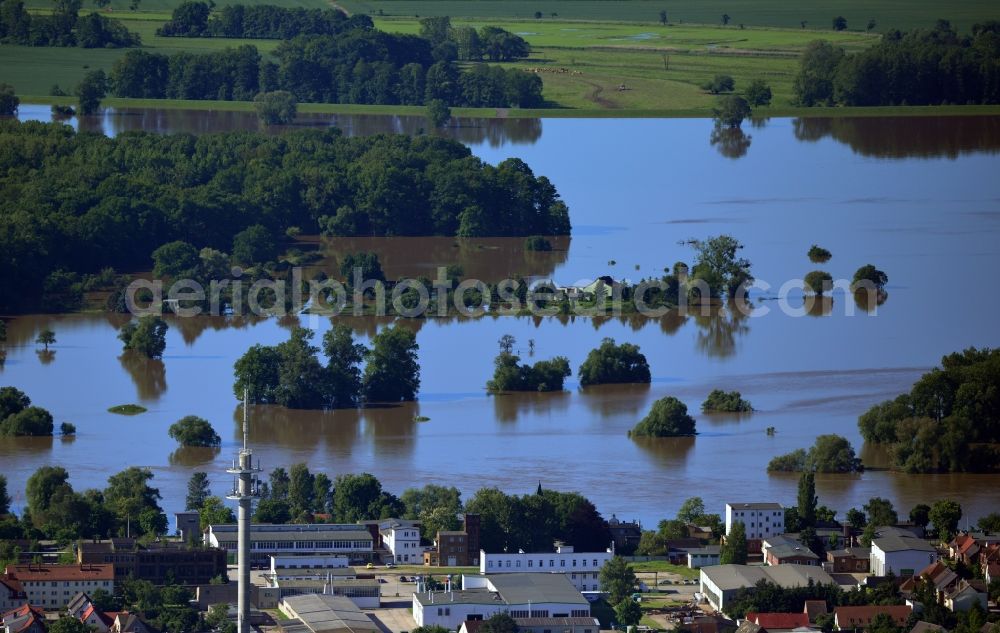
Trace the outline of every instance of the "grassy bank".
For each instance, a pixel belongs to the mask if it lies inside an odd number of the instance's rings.
[[[989,0],[953,0],[945,4],[934,0],[910,0],[904,3],[893,0],[842,0],[790,2],[784,0],[616,0],[338,0],[339,5],[352,12],[369,13],[374,15],[412,17],[417,16],[447,15],[452,17],[515,18],[534,19],[535,12],[540,11],[544,17],[539,22],[551,19],[554,12],[560,20],[622,21],[655,23],[661,10],[666,10],[671,22],[681,23],[719,24],[723,14],[729,14],[733,25],[789,27],[799,29],[802,21],[806,21],[806,29],[828,29],[835,16],[844,15],[850,28],[865,30],[869,19],[875,19],[877,32],[892,28],[904,29],[932,25],[937,18],[947,18],[960,29],[967,30],[973,23],[991,19],[1000,19],[1000,4]]]

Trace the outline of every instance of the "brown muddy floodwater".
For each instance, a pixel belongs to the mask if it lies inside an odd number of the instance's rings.
[[[739,238],[765,288],[754,291],[754,315],[737,318],[726,309],[704,317],[669,315],[660,319],[506,318],[406,320],[417,333],[423,373],[418,403],[359,411],[306,412],[254,407],[250,437],[266,469],[302,461],[326,473],[374,472],[393,493],[429,482],[457,485],[467,496],[483,485],[524,493],[538,485],[587,494],[606,516],[637,517],[648,525],[674,514],[685,497],[700,495],[714,512],[731,500],[795,502],[796,477],[767,475],[764,467],[773,456],[810,445],[817,434],[836,432],[849,438],[870,466],[885,465],[885,456],[862,443],[855,421],[868,406],[904,391],[944,354],[970,346],[1000,346],[998,294],[991,290],[1000,262],[1000,117],[941,117],[937,118],[773,119],[748,128],[741,138],[714,139],[710,120],[598,120],[464,121],[453,133],[491,164],[515,155],[552,180],[570,207],[574,231],[550,253],[524,253],[521,239],[460,240],[451,238],[328,239],[320,245],[330,260],[359,249],[377,251],[389,276],[432,275],[437,266],[460,263],[468,276],[539,275],[567,285],[605,274],[637,280],[693,256],[683,241],[727,232]],[[0,374],[0,384],[17,386],[61,420],[77,424],[76,439],[0,439],[0,469],[8,475],[16,506],[23,504],[23,482],[40,465],[57,463],[69,468],[75,487],[101,486],[109,474],[131,464],[152,467],[167,511],[181,510],[186,480],[194,470],[208,470],[217,494],[229,486],[223,471],[240,437],[238,404],[232,392],[232,364],[251,344],[279,342],[294,322],[325,332],[331,322],[315,317],[232,321],[221,318],[173,319],[163,362],[122,361],[114,316],[21,316],[9,323],[8,359]],[[574,370],[604,336],[638,344],[647,356],[654,376],[652,385],[580,389],[573,376],[564,394],[485,395],[500,335],[512,333],[524,358],[533,339],[535,360],[565,354]],[[818,477],[819,501],[843,512],[875,496],[889,497],[903,513],[915,504],[946,497],[960,501],[971,519],[1000,508],[1000,475],[908,475],[875,469],[860,475]],[[888,300],[871,315],[840,294],[800,316],[785,314],[776,298],[782,285],[818,267],[842,279],[869,262],[889,273]],[[233,113],[155,111],[104,116],[98,128],[112,134],[129,129],[199,132],[256,125]],[[669,394],[683,399],[699,420],[697,438],[636,442],[625,435],[654,400]],[[224,438],[222,451],[178,451],[165,429],[188,413],[208,418]],[[422,122],[398,117],[328,117],[311,123],[342,126],[348,133],[417,132]],[[698,414],[700,403],[712,388],[739,389],[759,411],[746,417]],[[31,342],[43,326],[55,330],[59,342],[46,357]],[[387,320],[344,318],[366,342]],[[833,251],[833,260],[821,266],[809,263],[805,251],[815,242]],[[112,416],[108,406],[141,402],[150,412],[136,417]],[[790,308],[802,306],[801,293],[791,292]]]

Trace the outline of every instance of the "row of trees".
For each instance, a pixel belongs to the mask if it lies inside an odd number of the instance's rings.
[[[916,105],[1000,103],[1000,22],[992,21],[974,25],[969,35],[959,35],[947,21],[940,19],[932,29],[916,29],[908,32],[892,31],[885,33],[877,44],[863,51],[848,55],[840,48],[820,39],[810,43],[802,56],[800,68],[793,85],[796,103],[807,106],[840,104],[850,106]]]
[[[942,357],[941,366],[923,375],[908,393],[874,406],[859,418],[859,429],[865,441],[891,446],[894,467],[910,473],[935,472],[988,472],[996,469],[1000,461],[1000,400],[996,387],[1000,380],[1000,349],[969,349]]]
[[[434,58],[441,61],[482,61],[484,58],[493,62],[511,62],[528,57],[531,51],[530,46],[523,38],[502,28],[494,26],[484,26],[477,30],[469,26],[452,27],[449,17],[445,16],[424,17],[420,21],[420,36],[430,42]]]
[[[157,31],[157,35],[163,36],[240,38],[251,39],[288,39],[303,34],[334,35],[343,31],[358,28],[374,28],[370,17],[360,14],[349,17],[342,12],[331,9],[308,9],[300,7],[282,7],[274,5],[260,5],[228,4],[216,9],[213,4],[197,1],[185,1],[173,9],[171,20],[163,24]]]
[[[141,42],[140,36],[128,30],[120,21],[107,18],[95,12],[80,17],[79,12],[82,7],[82,0],[56,0],[53,10],[49,15],[29,14],[22,0],[0,0],[0,43],[33,46],[77,46],[85,48],[117,48],[139,46]]]
[[[309,343],[314,333],[306,328],[294,328],[288,341],[275,346],[254,345],[235,364],[234,394],[240,399],[247,392],[251,402],[280,405],[300,409],[339,408],[355,406],[363,400],[369,402],[396,402],[414,400],[420,384],[420,370],[417,358],[418,346],[413,332],[398,326],[384,329],[373,337],[371,350],[355,342],[350,327],[338,323],[323,336],[323,354],[329,359],[325,368],[316,356],[320,349]],[[364,372],[360,367],[364,361]]]
[[[77,492],[69,482],[69,473],[60,466],[42,466],[27,479],[25,494],[27,504],[20,519],[12,515],[3,516],[9,511],[9,498],[6,493],[6,480],[0,482],[0,538],[5,540],[50,538],[65,542],[84,538],[124,536],[127,529],[134,536],[158,536],[167,532],[167,519],[159,505],[160,497],[159,491],[150,485],[153,478],[152,472],[145,468],[130,467],[109,477],[104,490],[94,489]]]
[[[257,93],[281,90],[289,92],[300,102],[421,105],[440,99],[450,106],[479,107],[538,107],[542,105],[542,81],[537,75],[520,70],[477,64],[465,71],[451,60],[434,61],[428,40],[412,35],[391,34],[371,29],[355,28],[335,35],[301,35],[281,42],[274,52],[276,62],[264,59],[255,46],[247,45],[206,53],[181,52],[170,55],[133,50],[115,62],[109,76],[111,92],[117,97],[211,100],[251,100]]]
[[[848,473],[859,472],[863,470],[863,466],[854,449],[846,438],[833,434],[824,434],[817,437],[814,444],[809,450],[799,449],[787,454],[773,458],[769,463],[767,468],[768,472],[800,472],[805,471],[823,473]]]
[[[80,134],[63,125],[2,120],[0,126],[0,230],[0,309],[9,310],[36,304],[51,274],[60,270],[70,273],[98,272],[105,268],[144,269],[152,251],[179,239],[199,250],[208,247],[221,252],[236,248],[235,235],[257,224],[277,244],[291,227],[309,233],[325,232],[340,235],[500,235],[569,234],[569,211],[548,179],[535,173],[520,159],[508,159],[494,167],[475,157],[461,143],[432,136],[385,135],[345,138],[336,130],[300,130],[276,137],[246,131],[196,136],[130,133],[111,138]]]

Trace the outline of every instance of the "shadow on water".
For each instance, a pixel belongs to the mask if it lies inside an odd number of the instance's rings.
[[[139,399],[146,402],[159,400],[167,390],[166,371],[163,361],[150,359],[129,350],[118,357],[123,369],[129,374],[136,388]]]
[[[571,394],[567,391],[542,393],[536,392],[514,392],[499,394],[491,396],[496,419],[501,422],[516,422],[521,415],[540,416],[563,415],[567,411],[571,402]]]
[[[997,153],[1000,149],[1000,116],[904,116],[900,117],[813,117],[794,119],[793,126],[795,137],[801,141],[814,142],[828,137],[850,146],[854,152],[866,156],[882,158],[937,157],[955,158],[966,153]]]

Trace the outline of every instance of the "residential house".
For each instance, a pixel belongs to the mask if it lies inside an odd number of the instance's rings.
[[[775,535],[763,539],[761,550],[766,564],[771,565],[789,564],[810,565],[820,565],[820,557],[796,539],[788,535]]]
[[[914,626],[910,629],[909,633],[945,633],[946,629],[940,625],[920,620],[916,622]]]
[[[967,533],[963,533],[956,536],[949,544],[949,558],[961,560],[964,564],[969,564],[976,560],[981,549],[980,545],[974,537]]]
[[[924,540],[911,537],[891,536],[873,538],[870,559],[870,572],[877,576],[885,576],[891,573],[898,577],[913,576],[916,571],[924,568],[937,560],[937,552],[933,545]]]
[[[480,574],[523,573],[555,573],[565,575],[578,591],[599,591],[599,571],[614,555],[611,548],[601,552],[576,552],[571,545],[557,544],[556,553],[488,553],[481,550],[479,558]]]
[[[114,622],[114,617],[101,611],[96,607],[87,593],[82,592],[77,594],[70,600],[66,606],[66,611],[68,615],[77,619],[88,626],[94,633],[108,633]]]
[[[781,505],[777,503],[727,503],[725,509],[725,521],[726,535],[731,531],[733,523],[738,521],[744,523],[749,552],[754,553],[760,552],[763,539],[785,533],[784,520],[784,511]]]
[[[6,573],[20,582],[29,603],[54,610],[64,608],[75,595],[81,592],[91,592],[97,589],[103,589],[113,594],[115,586],[114,571],[113,566],[109,564],[98,565],[78,564],[20,564],[7,566]]]
[[[455,631],[465,621],[487,619],[496,614],[506,612],[513,618],[591,618],[590,604],[563,574],[513,573],[469,576],[462,576],[462,590],[428,591],[419,586],[412,599],[412,614],[417,626],[439,625]]]
[[[957,582],[953,588],[944,595],[944,606],[954,612],[965,612],[972,608],[974,604],[979,604],[984,611],[988,610],[988,595],[987,588],[982,580],[973,580],[969,581],[962,579]]]
[[[769,633],[789,633],[794,630],[802,628],[808,629],[810,625],[809,615],[804,612],[800,613],[762,613],[748,612],[745,617],[746,620],[752,622]]]
[[[0,633],[46,633],[45,615],[43,610],[25,603],[19,608],[5,612],[0,615]]]
[[[827,551],[827,560],[831,565],[833,573],[868,573],[870,570],[870,563],[871,549],[862,547],[848,547],[843,549]]]
[[[0,613],[5,613],[23,605],[27,601],[27,597],[19,581],[7,574],[0,574]]]
[[[837,630],[850,630],[867,628],[875,617],[882,614],[888,615],[898,627],[905,625],[911,613],[911,607],[906,605],[895,605],[891,606],[841,606],[834,609],[834,625]]]
[[[951,590],[960,579],[957,573],[948,567],[942,561],[936,561],[922,569],[915,577],[932,584],[934,588],[935,593],[939,600],[942,600],[945,593]]]
[[[762,580],[766,580],[783,588],[804,587],[811,581],[815,584],[823,584],[836,585],[835,580],[819,566],[785,564],[774,566],[722,565],[703,567],[700,571],[700,591],[716,610],[723,611],[726,605],[743,589],[752,589]]]
[[[815,623],[818,617],[828,614],[828,607],[825,600],[805,600],[803,612],[808,615],[810,623]]]
[[[127,612],[120,612],[115,615],[113,623],[109,633],[158,633],[158,631],[143,621],[137,615]]]

